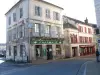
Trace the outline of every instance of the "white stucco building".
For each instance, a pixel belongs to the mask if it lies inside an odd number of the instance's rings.
[[[63,45],[63,26],[62,14],[63,8],[60,7],[42,0],[21,0],[15,4],[5,15],[6,15],[7,35],[7,48],[6,59],[8,60],[21,61],[25,61],[29,60],[30,61],[40,59],[56,59],[58,57],[64,56]]]

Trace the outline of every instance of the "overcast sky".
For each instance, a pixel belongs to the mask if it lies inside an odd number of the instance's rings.
[[[90,23],[96,23],[95,13],[94,4],[94,0],[44,0],[60,6],[64,8],[64,14],[70,17],[78,19],[84,21],[85,18],[87,17],[88,18]],[[5,43],[6,41],[6,20],[5,13],[19,0],[0,0],[0,11],[1,9],[0,14],[0,22],[1,20],[0,25],[0,43]]]

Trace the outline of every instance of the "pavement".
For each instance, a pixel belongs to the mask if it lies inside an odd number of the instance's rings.
[[[95,60],[95,55],[90,55],[88,56],[76,57],[68,59],[51,60],[49,61],[37,61],[32,64],[21,64],[23,63],[19,64],[11,63],[2,61],[0,65],[0,75],[100,75],[100,63],[97,63]]]

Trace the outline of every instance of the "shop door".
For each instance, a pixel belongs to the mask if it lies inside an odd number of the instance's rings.
[[[43,57],[42,46],[43,45],[37,45],[35,46],[36,54],[36,58],[38,59]]]
[[[72,47],[72,56],[75,57],[76,55],[76,53],[77,47]]]
[[[52,51],[52,45],[47,45],[47,60],[49,60],[53,58]]]

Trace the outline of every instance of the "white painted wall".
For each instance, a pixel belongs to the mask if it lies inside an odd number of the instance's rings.
[[[7,30],[10,26],[12,29],[12,25],[13,27],[14,25],[19,23],[17,22],[19,22],[23,19],[29,18],[28,17],[28,0],[23,0],[21,3],[14,7],[11,11],[6,14],[6,22]],[[13,13],[16,13],[17,19],[17,21],[15,22],[13,22]],[[20,8],[23,8],[23,18],[20,18]],[[9,16],[11,16],[11,25],[8,24]]]
[[[45,21],[53,23],[62,24],[63,23],[62,18],[62,9],[56,7],[45,3],[40,1],[34,0],[30,0],[30,4],[28,5],[30,5],[29,9],[30,7],[30,11],[29,14],[31,15],[29,15],[31,19],[42,20],[40,21]],[[37,16],[35,16],[35,6],[40,6],[42,9],[42,16],[41,17]],[[60,21],[54,20],[53,17],[53,11],[55,11],[59,13],[60,13]],[[51,18],[49,19],[48,20],[45,16],[45,11],[46,9],[50,9]]]

